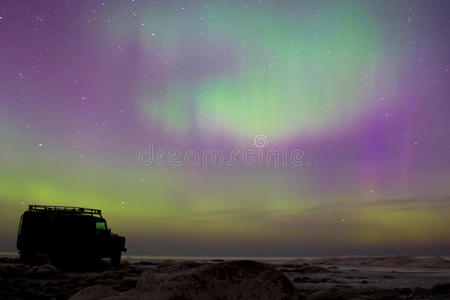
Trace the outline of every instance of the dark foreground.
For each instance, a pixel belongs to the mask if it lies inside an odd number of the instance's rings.
[[[88,270],[68,268],[64,270],[58,269],[51,265],[31,266],[20,264],[16,258],[0,258],[0,299],[69,299],[73,300],[106,299],[112,300],[127,299],[450,299],[450,261],[441,258],[389,257],[363,258],[333,258],[269,262],[241,261],[204,260],[192,261],[125,260],[118,269],[110,269],[106,263],[100,263]]]

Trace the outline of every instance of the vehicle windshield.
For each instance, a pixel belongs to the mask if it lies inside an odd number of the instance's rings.
[[[106,227],[106,223],[103,221],[98,221],[100,222],[96,222],[96,229],[99,230],[104,230],[108,229]]]

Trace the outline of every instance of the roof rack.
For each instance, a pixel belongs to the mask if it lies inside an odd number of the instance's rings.
[[[29,211],[49,212],[62,213],[76,214],[85,215],[92,215],[96,214],[101,216],[101,210],[99,209],[94,209],[78,207],[64,206],[58,206],[36,205],[29,205]]]

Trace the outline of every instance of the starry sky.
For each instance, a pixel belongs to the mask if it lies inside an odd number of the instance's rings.
[[[450,247],[450,72],[450,4],[447,0],[419,1],[347,0],[337,1],[205,1],[55,1],[6,1],[0,3],[0,221],[1,251],[14,251],[19,216],[29,204],[71,205],[102,209],[111,229],[126,236],[130,254],[175,255],[288,256],[362,254],[447,254]],[[229,158],[234,150],[245,147],[263,154],[272,149],[286,153],[301,151],[302,164],[203,164],[193,165],[168,163],[146,164],[138,157],[151,146],[157,150],[203,153],[214,149]],[[263,145],[256,143],[256,137],[263,137]]]

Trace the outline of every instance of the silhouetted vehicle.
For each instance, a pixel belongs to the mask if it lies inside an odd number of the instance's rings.
[[[120,263],[122,251],[126,251],[125,244],[125,237],[114,234],[108,229],[106,221],[101,214],[101,210],[85,208],[64,206],[53,206],[29,205],[29,209],[23,213],[20,219],[17,242],[17,248],[19,251],[21,260],[27,263],[32,264],[36,263],[40,258],[44,257],[56,262],[82,263],[92,261],[96,259],[110,257],[112,266],[118,266]]]

